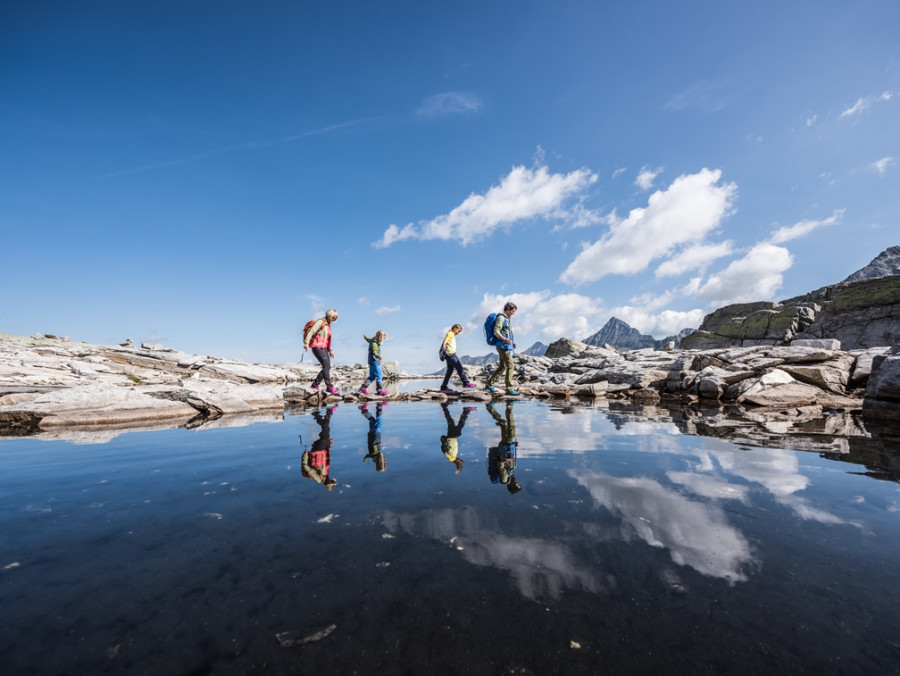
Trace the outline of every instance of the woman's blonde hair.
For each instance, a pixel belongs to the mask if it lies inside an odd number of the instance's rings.
[[[463,328],[460,324],[456,323],[450,329],[456,331],[458,328],[458,332],[462,332]]]
[[[328,322],[332,322],[337,320],[340,314],[334,309],[330,309],[325,312],[325,317]]]

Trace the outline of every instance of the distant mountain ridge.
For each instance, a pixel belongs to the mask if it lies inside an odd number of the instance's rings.
[[[685,328],[676,335],[668,336],[662,340],[658,340],[647,334],[642,334],[622,320],[612,316],[601,329],[582,341],[586,344],[598,347],[609,345],[617,349],[628,350],[649,348],[660,349],[669,343],[673,343],[676,348],[680,346],[682,338],[692,333],[696,329],[690,328]]]
[[[492,363],[497,362],[499,358],[495,351],[484,355],[478,356],[461,355],[459,358],[462,364],[467,365],[481,366]],[[532,356],[543,356],[547,349],[547,345],[540,342],[536,342],[530,347],[525,350],[517,351],[520,354]]]

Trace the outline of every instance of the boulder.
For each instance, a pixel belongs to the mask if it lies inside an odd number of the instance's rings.
[[[863,404],[863,413],[866,418],[885,420],[900,424],[900,354],[892,353],[897,351],[895,347],[891,354],[875,356],[873,360],[871,374],[869,379]]]
[[[588,345],[582,342],[576,340],[564,338],[560,338],[559,340],[555,341],[548,346],[544,356],[548,358],[553,359],[570,355],[577,353],[583,352],[589,349]]]

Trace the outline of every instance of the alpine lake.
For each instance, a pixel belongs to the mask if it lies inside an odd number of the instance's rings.
[[[297,410],[266,419],[159,430],[0,439],[0,663],[4,674],[594,674],[645,673],[734,674],[792,673],[883,674],[900,672],[900,442],[896,436],[804,440],[805,451],[779,445],[758,446],[684,433],[676,418],[614,400],[585,404],[518,400],[476,405],[400,402]]]

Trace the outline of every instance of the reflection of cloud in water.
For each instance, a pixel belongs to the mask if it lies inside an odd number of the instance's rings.
[[[521,593],[530,600],[558,599],[564,589],[579,589],[595,592],[602,591],[602,586],[593,570],[595,563],[579,563],[566,543],[531,537],[517,537],[503,534],[498,523],[483,523],[479,512],[470,506],[460,510],[423,510],[414,514],[399,514],[388,512],[383,515],[384,524],[392,532],[403,531],[411,535],[428,537],[454,544],[460,548],[460,554],[470,563],[480,566],[490,566],[511,572]]]
[[[799,461],[795,453],[777,449],[755,449],[751,451],[736,449],[721,449],[709,452],[707,457],[701,456],[701,467],[709,470],[716,466],[720,467],[725,473],[738,476],[751,482],[760,484],[776,496],[786,496],[805,489],[809,483],[809,479],[799,473]]]
[[[596,473],[577,474],[570,471],[571,476],[588,489],[597,504],[604,506],[612,513],[620,516],[633,533],[652,546],[668,548],[673,562],[691,567],[703,574],[733,581],[742,581],[747,578],[741,568],[752,562],[749,544],[742,534],[728,523],[720,507],[695,502],[653,480],[646,478],[622,478]],[[623,533],[627,536],[631,533],[623,529]]]
[[[715,499],[736,499],[746,503],[749,490],[747,486],[732,484],[718,477],[688,472],[679,472],[671,471],[666,474],[670,481],[683,486],[695,494],[703,497]]]
[[[558,413],[544,416],[528,415],[524,410],[514,409],[517,420],[518,438],[520,442],[518,453],[520,458],[561,451],[577,453],[587,453],[605,450],[622,445],[618,438],[628,437],[629,448],[647,452],[678,452],[683,438],[675,423],[632,422],[618,430],[606,416],[589,409],[563,415]],[[496,445],[499,432],[495,425],[484,425],[473,434],[487,447]]]
[[[779,449],[754,449],[750,451],[735,449],[722,449],[709,452],[700,457],[700,469],[712,473],[718,467],[725,473],[743,478],[747,481],[762,485],[772,494],[777,502],[792,510],[802,519],[834,524],[846,523],[844,520],[827,512],[810,506],[806,499],[794,494],[805,489],[811,484],[809,478],[799,473],[799,460],[796,452]]]

